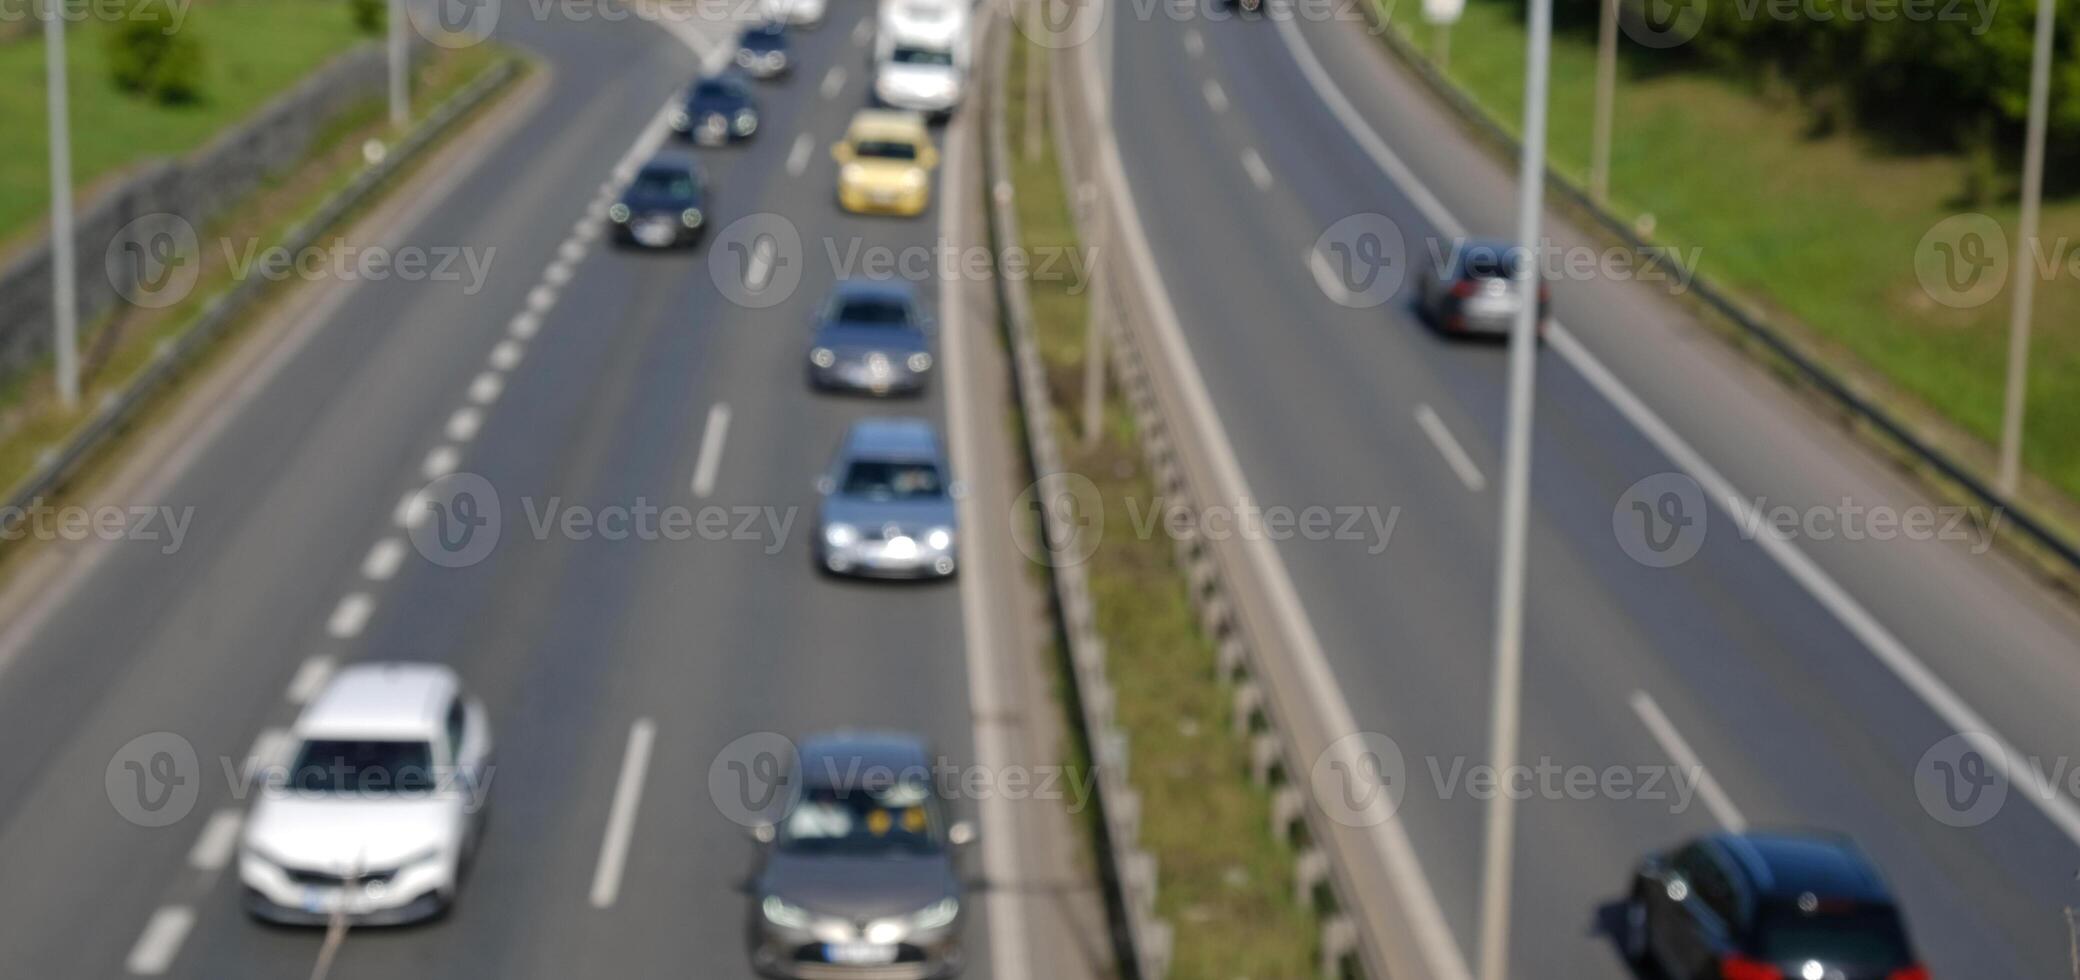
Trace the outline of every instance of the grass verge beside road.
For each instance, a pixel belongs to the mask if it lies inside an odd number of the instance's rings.
[[[1214,648],[1201,631],[1167,538],[1138,536],[1131,516],[1159,506],[1128,406],[1116,396],[1107,402],[1105,437],[1086,450],[1065,407],[1082,405],[1081,369],[1088,298],[1081,282],[1035,277],[1028,284],[1055,417],[1026,423],[1056,427],[1068,469],[1091,479],[1105,504],[1102,542],[1087,563],[1091,593],[1109,652],[1108,670],[1117,694],[1117,717],[1130,745],[1132,783],[1142,796],[1142,845],[1155,855],[1160,882],[1157,914],[1175,928],[1173,976],[1181,978],[1300,977],[1314,975],[1317,926],[1312,909],[1293,897],[1294,852],[1270,834],[1270,795],[1250,782],[1247,747],[1229,728],[1230,689],[1217,676]],[[1013,173],[1024,246],[1035,255],[1078,246],[1051,140],[1039,158],[1030,160],[1014,149]],[[1023,132],[1025,59],[1042,50],[1017,34],[1007,75],[1009,132]]]
[[[2001,419],[2010,295],[2004,291],[1980,305],[1957,310],[1938,301],[1915,276],[1916,251],[1931,228],[1953,215],[1983,211],[2014,235],[2017,207],[2010,182],[1997,199],[1980,205],[1963,198],[1972,167],[1961,155],[1899,149],[1851,128],[1822,132],[1810,110],[1764,84],[1702,69],[1673,52],[1647,50],[1622,40],[1611,166],[1612,211],[1628,219],[1650,216],[1656,241],[1702,249],[1702,271],[1790,330],[1845,376],[1875,383],[1889,408],[1956,430],[1932,435],[1967,462],[1989,466]],[[2067,498],[2080,497],[2080,282],[2071,273],[2080,231],[2080,200],[2048,200],[2041,224],[2047,259],[2061,270],[2038,282],[2024,454],[2026,467]],[[1470,0],[1450,39],[1450,78],[1511,133],[1521,120],[1525,34],[1516,0]],[[1594,90],[1594,33],[1562,31],[1553,38],[1549,154],[1555,170],[1585,185]],[[1436,33],[1410,17],[1395,22],[1403,38],[1425,54],[1435,51]],[[2017,255],[2009,264],[2009,278],[2040,274],[2035,260]]]

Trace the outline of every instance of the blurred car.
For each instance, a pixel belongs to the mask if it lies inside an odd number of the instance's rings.
[[[769,79],[785,75],[792,70],[790,37],[786,25],[778,21],[769,21],[747,27],[740,35],[734,61],[739,68],[754,78]]]
[[[689,154],[662,152],[640,168],[607,213],[616,241],[657,249],[697,243],[702,233],[706,218],[707,181],[704,172]]]
[[[814,26],[821,23],[827,11],[827,0],[759,0],[757,11],[762,19],[800,26]]]
[[[923,112],[937,121],[949,117],[960,101],[971,56],[968,6],[959,0],[893,0],[882,5],[874,48],[873,98],[879,106]]]
[[[752,881],[748,932],[753,966],[763,975],[796,978],[866,977],[875,980],[920,980],[957,974],[961,964],[960,930],[963,892],[955,852],[975,837],[969,823],[948,823],[932,777],[931,754],[922,740],[903,734],[839,733],[803,738],[798,750],[796,795],[777,824],[758,827],[756,835],[766,847]]]
[[[908,282],[860,280],[841,280],[821,314],[808,352],[809,378],[818,388],[860,391],[879,395],[922,392],[933,364],[927,315],[919,308],[914,288]]]
[[[924,212],[930,200],[929,172],[937,165],[937,153],[922,117],[912,112],[869,109],[856,113],[843,139],[832,146],[832,156],[839,162],[838,197],[841,208],[856,213],[877,213],[913,216]]]
[[[1519,265],[1525,258],[1525,251],[1509,242],[1489,239],[1473,239],[1458,243],[1441,262],[1433,261],[1427,273],[1419,276],[1418,308],[1425,321],[1446,332],[1509,336],[1522,301],[1512,283]],[[1550,309],[1550,291],[1547,282],[1539,282],[1536,330],[1543,334]]]
[[[847,433],[827,473],[817,481],[821,500],[815,553],[819,566],[834,574],[902,578],[943,577],[955,574],[957,549],[956,485],[934,427],[922,419],[868,418],[855,423]]]
[[[455,900],[461,873],[475,845],[482,815],[479,789],[487,786],[493,739],[482,704],[465,694],[451,669],[431,664],[378,663],[346,667],[305,708],[292,731],[296,743],[288,766],[270,775],[252,809],[241,844],[239,871],[248,911],[258,918],[288,924],[327,924],[337,913],[360,925],[400,924],[440,916]]]
[[[705,145],[717,145],[749,139],[756,131],[760,121],[758,105],[747,81],[735,72],[723,72],[698,78],[688,92],[681,106],[670,113],[668,121],[674,133]]]
[[[1636,872],[1626,909],[1625,952],[1637,963],[1655,966],[1665,977],[1728,980],[1928,980],[1915,955],[1899,909],[1886,884],[1858,849],[1846,840],[1813,835],[1772,833],[1739,834],[1721,833],[1646,859]]]

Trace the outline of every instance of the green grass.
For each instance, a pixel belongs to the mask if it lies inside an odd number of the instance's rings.
[[[198,147],[364,37],[351,24],[347,4],[317,0],[195,0],[181,29],[201,39],[207,78],[203,98],[193,104],[165,105],[121,91],[110,78],[105,37],[114,29],[106,22],[80,22],[67,25],[67,69],[75,189],[84,190],[103,177],[150,156],[180,154]],[[7,133],[8,152],[0,155],[0,243],[16,239],[40,222],[48,204],[49,178],[44,43],[38,30],[0,42],[0,132]]]
[[[1085,451],[1067,411],[1079,411],[1087,297],[1078,282],[1030,281],[1038,339],[1048,370],[1056,418],[1034,423],[1055,425],[1070,471],[1086,475],[1097,485],[1105,505],[1105,535],[1087,567],[1117,698],[1117,717],[1132,748],[1131,779],[1143,798],[1142,845],[1155,855],[1159,871],[1158,913],[1175,927],[1174,978],[1288,978],[1314,975],[1317,929],[1313,910],[1292,895],[1294,851],[1270,836],[1269,795],[1250,781],[1246,744],[1229,729],[1230,689],[1217,678],[1213,647],[1201,631],[1167,538],[1137,539],[1129,501],[1144,515],[1157,499],[1138,449],[1132,415],[1116,396],[1108,402],[1105,437]],[[1013,137],[1014,176],[1021,229],[1028,249],[1072,247],[1077,243],[1051,142],[1042,157],[1027,162]],[[1019,36],[1008,71],[1011,134],[1022,133],[1024,58],[1036,50]]]
[[[2005,292],[1975,309],[1954,310],[1930,300],[1914,275],[1915,250],[1929,228],[1953,214],[1980,210],[2001,221],[2013,240],[2017,207],[2009,198],[1981,207],[1962,202],[1968,166],[1954,154],[1900,152],[1855,132],[1816,136],[1811,115],[1796,103],[1743,79],[1680,66],[1673,57],[1622,42],[1611,167],[1613,210],[1624,218],[1652,214],[1658,241],[1702,248],[1702,272],[1806,335],[1843,369],[1884,377],[1918,406],[1932,409],[1988,444],[1998,437],[2010,298]],[[2080,496],[2080,282],[2064,274],[2038,282],[2025,449],[2026,466],[2069,496]],[[1451,38],[1450,77],[1513,132],[1521,118],[1524,30],[1512,0],[1471,0]],[[1586,32],[1556,35],[1552,55],[1549,152],[1555,169],[1585,185],[1593,101],[1595,38]],[[2080,239],[2080,200],[2048,201],[2041,233],[2047,244]],[[1403,36],[1427,52],[1434,39],[1429,27],[1403,22]],[[2032,265],[2016,261],[2014,276]]]

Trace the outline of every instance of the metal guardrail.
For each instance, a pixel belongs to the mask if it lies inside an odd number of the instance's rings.
[[[28,508],[62,488],[94,454],[132,422],[149,399],[191,366],[241,312],[254,303],[272,282],[260,277],[244,279],[211,299],[196,321],[177,337],[160,345],[148,366],[122,389],[106,394],[90,418],[61,444],[44,454],[33,471],[8,492],[0,513],[7,522],[0,529],[18,527]],[[508,57],[477,77],[444,102],[378,161],[359,172],[350,183],[333,194],[309,217],[286,232],[278,244],[294,253],[310,247],[328,230],[370,199],[374,192],[450,127],[518,74],[520,61]]]
[[[1115,931],[1125,965],[1138,980],[1159,980],[1169,972],[1174,942],[1171,926],[1155,916],[1157,874],[1155,857],[1138,847],[1140,798],[1127,779],[1129,749],[1114,715],[1115,695],[1106,674],[1107,653],[1083,565],[1058,562],[1050,571],[1059,625],[1069,653],[1081,729],[1097,768],[1105,866],[1102,870],[1114,907]],[[1065,469],[1055,433],[1044,364],[1038,348],[1026,281],[1001,270],[994,278],[1014,369],[1014,384],[1025,421],[1030,466],[1042,489],[1042,500],[1060,499]],[[995,257],[1022,242],[1009,171],[1005,81],[1012,27],[1009,13],[984,19],[993,66],[987,86],[987,209]],[[1053,507],[1041,507],[1042,529],[1052,554],[1064,553],[1077,534],[1068,515]]]
[[[1869,424],[1907,454],[1933,470],[1979,504],[2007,515],[2000,533],[2019,532],[2064,567],[2068,578],[2080,578],[2080,548],[2011,497],[2005,496],[1951,456],[1938,449],[1869,398],[1857,392],[1826,365],[1804,352],[1784,333],[1699,272],[1691,280],[1689,292],[1788,367],[1797,378],[1852,418]],[[1441,72],[1371,5],[1363,4],[1368,23],[1404,64],[1470,126],[1514,155],[1521,142],[1461,88]],[[1593,199],[1587,190],[1548,166],[1546,185],[1575,209],[1592,217],[1604,230],[1635,251],[1659,251],[1666,248],[1645,238],[1630,224]]]

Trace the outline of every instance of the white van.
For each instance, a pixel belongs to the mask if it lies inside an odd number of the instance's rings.
[[[920,112],[939,120],[950,116],[963,97],[971,59],[968,5],[964,0],[882,0],[874,54],[874,99],[882,106]]]

